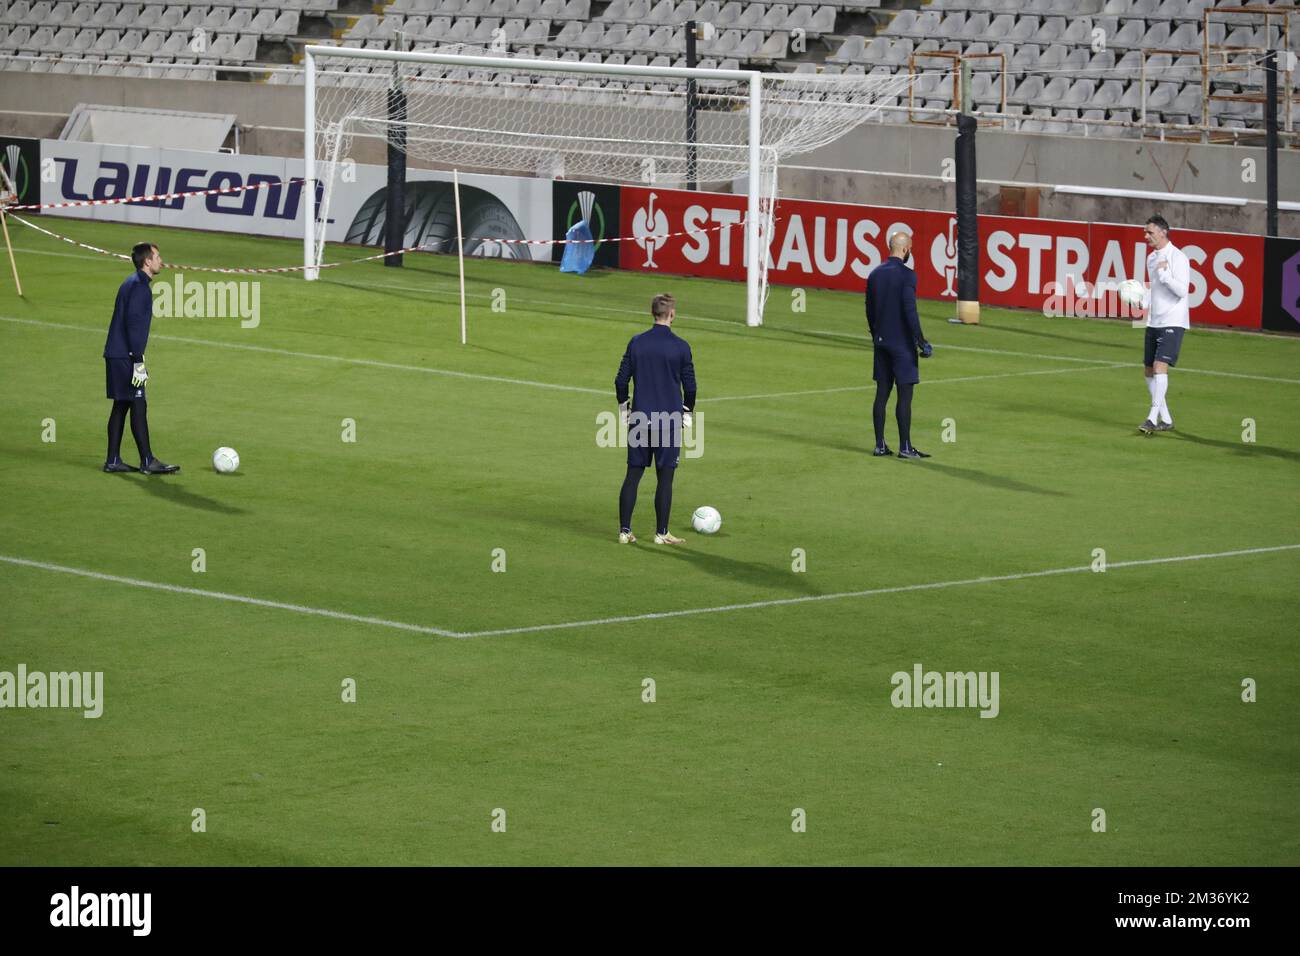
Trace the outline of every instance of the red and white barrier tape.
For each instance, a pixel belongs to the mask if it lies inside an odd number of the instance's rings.
[[[233,268],[211,267],[172,263],[163,263],[167,269],[211,272],[227,274],[255,274],[284,273],[301,271],[308,267],[302,265],[283,267],[253,268]],[[129,255],[109,251],[51,231],[12,214],[10,218],[43,234],[86,250],[120,259],[130,259]],[[393,251],[339,262],[323,263],[318,267],[322,269],[385,258],[389,256],[424,249],[424,244]]]
[[[272,181],[256,184],[185,192],[44,204],[11,205],[3,207],[4,213],[16,221],[43,234],[86,250],[121,259],[130,259],[128,255],[109,251],[48,230],[13,214],[12,210],[36,210],[119,204],[228,193],[303,182],[296,178],[288,181]],[[721,223],[710,227],[642,237],[613,237],[598,239],[509,239],[471,236],[463,238],[508,245],[553,245],[614,243],[652,239],[658,245],[671,238],[706,234],[735,226],[743,227],[748,220],[742,218],[734,223]],[[262,268],[226,268],[164,263],[167,268],[230,274],[265,274],[299,272],[311,267],[303,265]],[[376,260],[415,251],[433,251],[429,242],[397,250],[334,263],[321,263],[317,268],[327,268]],[[439,243],[451,243],[450,238]],[[772,217],[773,224],[780,217]]]

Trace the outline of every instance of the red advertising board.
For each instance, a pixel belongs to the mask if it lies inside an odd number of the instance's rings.
[[[769,280],[776,284],[862,291],[869,270],[884,259],[888,235],[901,228],[914,236],[912,267],[918,271],[918,294],[925,299],[956,299],[956,218],[945,212],[798,200],[779,200],[769,252]],[[1079,302],[1130,277],[1145,281],[1146,248],[1141,225],[1121,225],[981,215],[981,301],[991,305],[1041,309],[1049,297],[1073,292]],[[624,186],[620,199],[621,235],[634,238],[621,244],[621,268],[741,280],[745,277],[744,196]],[[1171,239],[1189,256],[1192,273],[1190,300],[1193,323],[1250,327],[1260,326],[1263,246],[1261,237],[1174,229]]]

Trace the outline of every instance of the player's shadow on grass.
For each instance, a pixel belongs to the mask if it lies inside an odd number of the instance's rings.
[[[811,446],[854,454],[868,454],[874,439],[870,434],[870,421],[867,421],[861,444],[849,444],[848,442],[825,438],[815,435],[763,427],[751,424],[744,426],[744,432],[748,434],[769,436],[784,441],[790,441]],[[864,386],[863,393],[868,390]],[[844,393],[850,395],[854,393]]]
[[[995,331],[1028,336],[1060,340],[1079,343],[1100,348],[1129,351],[1134,351],[1135,345],[1131,342],[1109,342],[1052,332],[994,324],[982,322],[981,326]]]
[[[636,545],[647,555],[683,561],[705,572],[722,578],[730,582],[741,581],[762,589],[773,589],[805,595],[817,595],[823,592],[808,581],[805,575],[792,572],[788,563],[779,563],[770,564],[737,560],[705,551],[696,550],[692,543],[676,546],[654,545],[652,539],[648,546]]]
[[[201,510],[230,515],[247,514],[247,510],[189,491],[174,478],[163,476],[145,476],[137,475],[128,477],[134,477],[137,483],[145,491],[171,503]]]
[[[1278,458],[1294,462],[1300,462],[1300,451],[1286,449],[1270,446],[1208,438],[1177,429],[1172,434],[1176,438],[1198,444],[1232,451],[1241,456],[1247,457],[1255,455],[1261,455]]]
[[[1059,497],[1069,497],[1066,493],[1054,489],[1041,487],[1014,479],[1004,475],[993,474],[975,469],[940,463],[932,459],[922,462],[909,462],[911,466],[965,480],[971,481],[1001,490]]]

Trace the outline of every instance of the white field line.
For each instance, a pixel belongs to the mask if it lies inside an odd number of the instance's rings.
[[[1036,571],[769,600],[556,623],[473,631],[457,631],[239,595],[147,581],[0,554],[1,563],[147,589],[197,597],[201,597],[418,633],[462,639],[595,627],[633,622],[776,607],[1016,581],[1070,574],[1092,572],[1092,564]],[[1300,550],[1300,544],[1285,545],[1125,561],[1107,562],[1107,572],[1120,569]]]
[[[155,333],[152,338],[164,341],[270,354],[321,361],[327,361],[389,370],[406,371],[555,390],[598,395],[612,399],[612,389],[603,390],[504,377],[365,359],[303,352],[237,343],[222,342]],[[861,391],[874,387],[863,385],[838,388],[738,396],[722,396],[709,399],[709,403],[738,400],[754,400],[842,391]],[[942,379],[927,383],[975,381],[992,378],[1001,378],[1091,370],[1093,368],[1042,370]],[[99,333],[101,329],[39,320],[0,316],[0,321],[66,330]],[[1093,366],[1100,369],[1122,366]]]
[[[969,352],[983,352],[990,355],[1013,355],[1028,359],[1051,359],[1055,362],[1080,362],[1090,364],[1104,363],[1107,359],[1081,359],[1075,355],[1049,355],[1042,352],[1025,352],[1008,349],[983,349],[979,346],[963,345],[935,345],[936,349]],[[431,286],[398,285],[391,282],[368,282],[352,281],[338,283],[344,286],[359,286],[365,289],[394,289],[459,297],[457,286],[435,284]],[[1300,378],[1281,378],[1263,375],[1250,375],[1244,372],[1220,372],[1207,368],[1179,368],[1178,372],[1191,372],[1197,375],[1211,375],[1227,378],[1248,378],[1253,381],[1281,382],[1285,385],[1300,385]],[[645,311],[634,308],[622,308],[615,306],[592,306],[579,302],[560,302],[554,299],[532,299],[540,306],[561,306],[599,312],[618,312],[624,315],[646,315]],[[870,337],[850,332],[836,332],[826,329],[794,329],[779,325],[770,326],[777,332],[803,333],[807,336],[823,336],[858,339],[870,343]],[[14,251],[29,252],[33,255],[60,256],[67,259],[88,259],[103,260],[103,256],[87,255],[82,252],[60,252],[14,247]],[[681,312],[681,318],[696,323],[713,323],[717,325],[739,325],[734,321]],[[489,298],[491,293],[468,293],[467,298]],[[794,392],[769,396],[775,398],[799,394],[819,394],[814,392]],[[434,369],[417,369],[403,365],[395,366],[410,371],[434,371]],[[565,389],[565,385],[542,385],[542,388]],[[1230,329],[1209,328],[1209,332],[1230,332]],[[581,392],[595,392],[595,389],[572,389]],[[81,328],[81,326],[65,325],[60,328]],[[1269,337],[1280,342],[1288,337]],[[176,338],[178,342],[200,340]],[[203,345],[217,345],[217,342],[203,342]],[[736,398],[749,398],[749,395],[736,395]],[[284,352],[288,355],[296,355],[300,352]],[[345,363],[351,359],[333,359]],[[471,280],[486,284],[487,280]],[[455,371],[445,375],[459,375]],[[262,351],[279,351],[272,348]],[[853,388],[844,388],[846,393]],[[241,346],[228,346],[234,349]]]
[[[267,354],[399,371],[405,371],[490,382],[611,397],[609,390],[558,384],[365,359],[304,352],[245,344],[214,341],[155,333],[152,337],[158,340]],[[1033,370],[1021,372],[957,377],[933,380],[925,384],[954,383],[1129,367],[1129,363],[1102,365],[1094,363],[1084,368]],[[875,386],[861,385],[834,388],[734,396],[720,396],[707,399],[708,403],[742,400],[758,400],[840,392],[867,391]],[[0,315],[0,321],[19,324],[99,334],[101,330],[96,328]]]
[[[1108,361],[1104,359],[1091,359],[1049,354],[1032,353],[984,347],[978,347],[935,343],[935,351],[960,351],[1034,358],[1049,360],[1098,364]],[[1187,368],[1178,365],[1174,371],[1243,379],[1290,384],[1300,384],[1300,379],[1295,379],[1213,370]],[[806,334],[870,341],[869,336],[823,330],[807,330]],[[1139,366],[1139,362],[1135,360],[1122,365]]]
[[[296,351],[237,343],[222,342],[161,334],[152,334],[151,339],[235,350],[281,355],[291,357],[392,370],[413,372],[475,380],[605,396],[612,398],[613,388],[605,390],[474,373],[348,357]],[[102,333],[102,329],[36,320],[0,316],[0,321],[76,331]]]
[[[367,624],[402,630],[448,637],[461,636],[447,630],[419,625],[413,625],[376,617],[365,616],[227,593],[148,581],[4,555],[0,555],[0,562],[41,570],[83,577],[106,582],[153,590],[238,603],[323,617],[355,623]]]
[[[1028,376],[1062,374],[1114,369],[1119,368],[1132,368],[1132,363],[1117,363],[1109,365],[1100,365],[1082,368],[1076,367],[1060,369],[1033,370],[1020,372],[979,375],[924,380],[922,384],[927,387],[938,384],[967,382]],[[726,401],[753,400],[856,391],[874,390],[875,385],[862,385],[801,391],[735,396],[725,396],[708,399],[707,404]]]

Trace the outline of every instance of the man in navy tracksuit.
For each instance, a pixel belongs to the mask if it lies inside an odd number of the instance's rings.
[[[167,464],[152,456],[147,425],[145,386],[149,376],[143,361],[152,319],[151,279],[162,270],[162,262],[157,246],[140,242],[132,248],[132,261],[136,271],[123,282],[119,289],[103,353],[106,372],[106,397],[113,401],[108,424],[108,448],[104,471],[111,473],[141,471],[147,474],[166,474],[178,471],[180,466]],[[120,446],[128,411],[130,415],[132,433],[140,455],[141,467],[137,469],[123,462],[120,456]]]
[[[896,414],[900,444],[899,458],[918,459],[931,457],[911,446],[910,437],[911,406],[914,387],[919,381],[918,348],[922,357],[931,357],[932,348],[922,335],[916,303],[916,273],[906,265],[912,246],[911,235],[900,231],[889,237],[890,258],[869,273],[866,289],[866,314],[874,349],[873,378],[876,382],[876,395],[873,407],[873,421],[876,445],[873,456],[888,456],[892,454],[885,441],[884,430],[886,409],[891,390],[897,385],[898,395]]]
[[[616,396],[628,428],[627,470],[619,501],[621,544],[637,541],[630,528],[638,484],[653,456],[657,473],[655,543],[680,544],[684,540],[668,533],[673,478],[680,454],[683,426],[691,427],[690,416],[696,400],[696,383],[690,346],[670,329],[675,317],[675,300],[670,294],[655,295],[651,308],[654,324],[649,330],[633,337],[629,342],[615,380]],[[629,382],[635,382],[635,393],[629,404]]]

